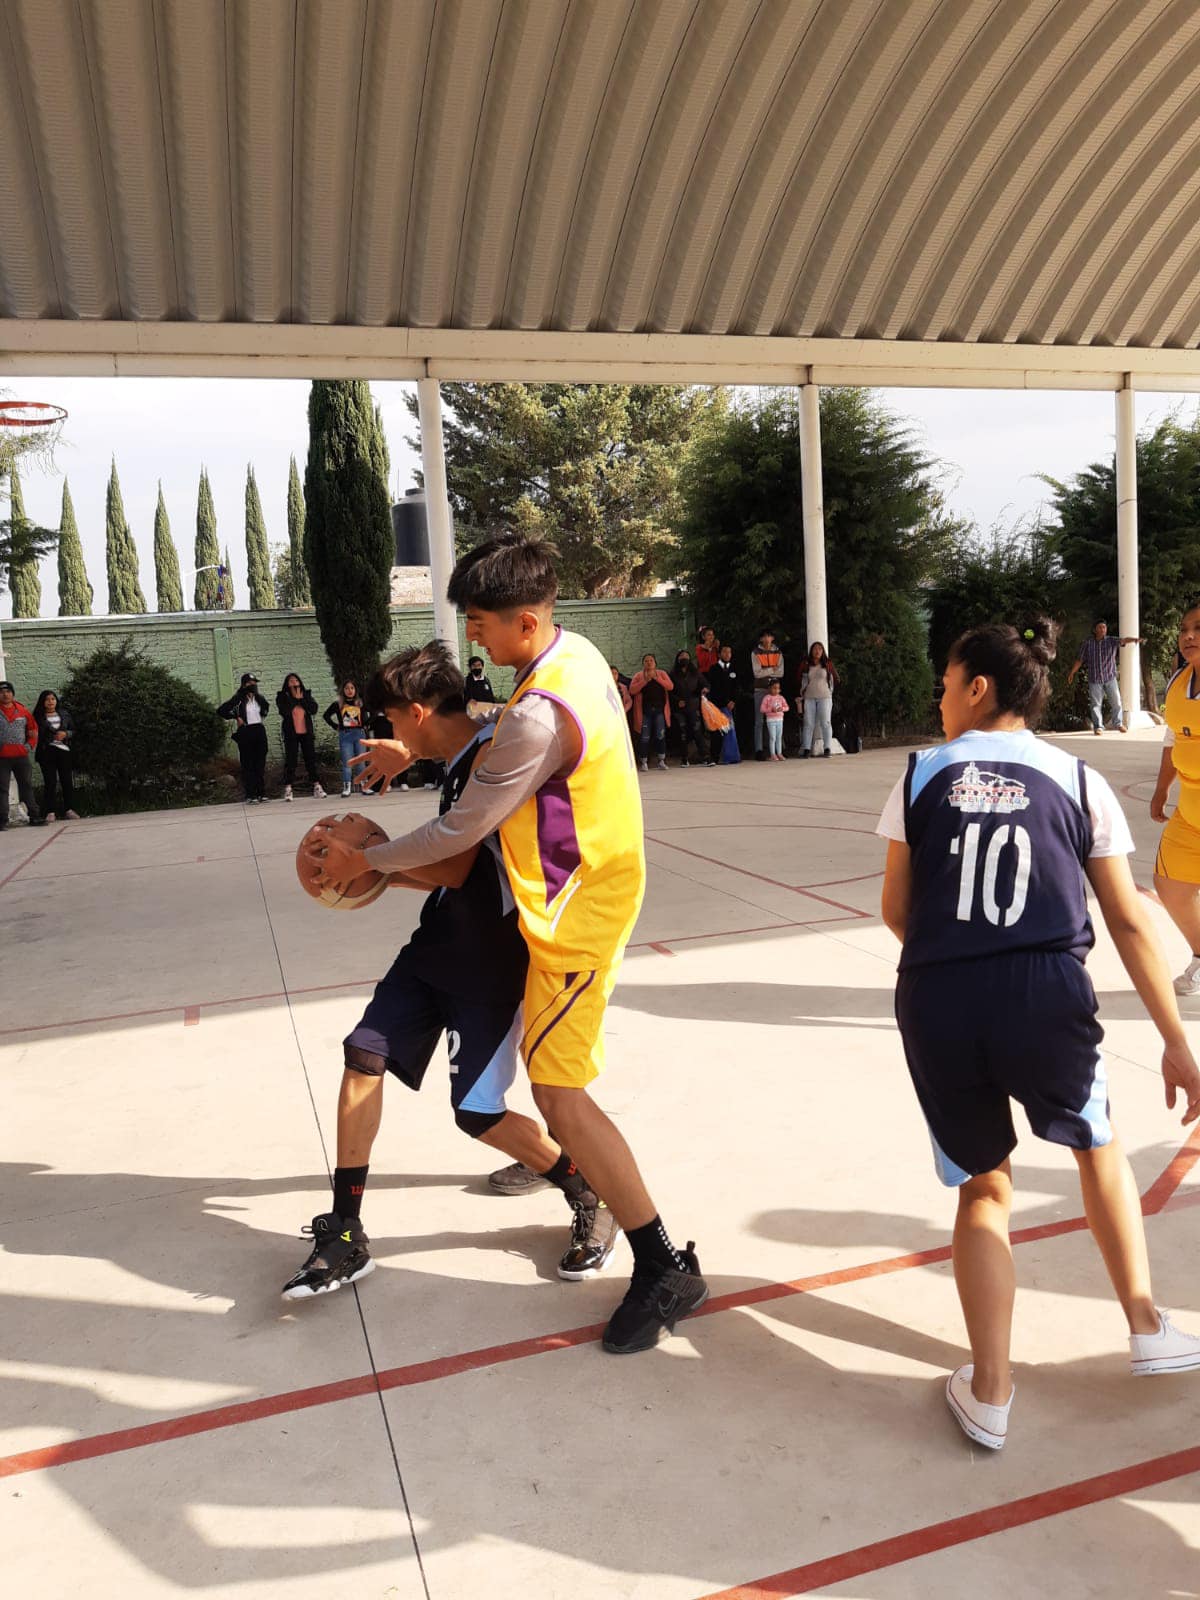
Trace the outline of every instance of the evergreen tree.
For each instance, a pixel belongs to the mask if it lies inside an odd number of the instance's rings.
[[[291,597],[287,602],[278,602],[294,607],[307,607],[312,605],[312,594],[304,554],[305,522],[305,502],[295,459],[293,455],[290,460],[287,506],[288,533],[287,592]]]
[[[651,592],[656,578],[675,564],[675,525],[679,518],[678,472],[689,438],[701,417],[724,402],[723,392],[658,385],[519,383],[491,384],[444,384],[447,485],[461,550],[508,526],[551,538],[558,547],[560,588],[565,597],[616,597]],[[411,414],[417,415],[416,399],[408,401]]]
[[[384,487],[390,501],[390,457],[383,423],[381,406],[375,404],[373,408],[373,424],[371,449],[373,466]]]
[[[158,613],[182,612],[184,608],[179,561],[172,537],[160,479],[154,526],[154,555]]]
[[[217,596],[220,578],[216,569],[221,560],[217,537],[217,522],[211,489],[206,469],[202,467],[199,482],[194,563],[195,567],[194,607],[198,610],[214,610],[220,607]]]
[[[315,380],[311,386],[309,404],[310,443],[305,478],[306,523],[304,557],[311,584],[321,636],[336,682],[350,677],[366,681],[390,635],[390,573],[394,549],[387,487],[377,471],[380,459],[376,421],[368,384],[360,380]]]
[[[234,585],[229,549],[226,547],[222,560],[223,572],[219,575],[220,587],[220,595],[217,602],[218,607],[228,611],[235,609]]]
[[[249,599],[249,607],[253,610],[274,609],[275,598],[265,524],[253,469],[248,465],[245,493],[245,530]]]
[[[106,559],[109,614],[145,614],[148,608],[140,585],[138,558],[131,531],[126,519],[114,458],[112,464],[106,498]]]
[[[68,482],[64,478],[58,548],[59,616],[91,616],[94,591],[88,578]]]
[[[11,562],[9,570],[9,584],[12,600],[12,614],[15,619],[37,618],[40,614],[41,588],[38,566],[38,557],[34,550],[26,546],[19,557]],[[19,473],[14,461],[9,472],[10,518],[15,531],[30,527],[25,510]]]

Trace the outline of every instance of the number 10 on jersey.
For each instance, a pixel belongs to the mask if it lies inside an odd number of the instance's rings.
[[[981,896],[984,915],[993,926],[1011,927],[1019,920],[1025,908],[1031,865],[1032,844],[1029,833],[1020,825],[1000,824],[990,833],[983,854]],[[961,856],[957,917],[958,921],[969,922],[973,919],[979,863],[982,823],[970,823],[950,845],[950,855]],[[1001,854],[1010,842],[1017,852],[1017,863],[1011,903],[1005,908],[1000,907],[995,897]]]

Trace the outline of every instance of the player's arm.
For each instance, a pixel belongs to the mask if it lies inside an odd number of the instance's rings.
[[[1180,1090],[1187,1104],[1182,1120],[1185,1125],[1200,1118],[1200,1072],[1188,1046],[1166,962],[1147,909],[1135,885],[1126,855],[1091,857],[1084,868],[1123,964],[1164,1043],[1162,1069],[1167,1108],[1174,1108]]]
[[[477,845],[457,856],[422,867],[413,867],[401,872],[389,873],[389,888],[400,887],[424,890],[441,887],[460,888],[469,875],[481,847]]]
[[[1165,808],[1176,773],[1174,765],[1171,746],[1165,744],[1161,752],[1160,765],[1154,793],[1150,802],[1150,813],[1153,820],[1160,822],[1166,822]]]
[[[885,924],[902,944],[905,937],[907,922],[911,901],[912,882],[911,851],[907,843],[889,839],[881,902],[881,916]]]

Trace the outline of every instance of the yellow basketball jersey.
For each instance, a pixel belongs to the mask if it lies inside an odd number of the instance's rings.
[[[525,696],[542,695],[556,702],[572,717],[581,735],[582,755],[571,774],[551,779],[500,826],[500,841],[522,929],[534,967],[563,972],[607,967],[619,959],[636,921],[644,893],[645,871],[642,808],[633,751],[624,711],[608,665],[590,641],[562,629],[512,696],[498,722]]]
[[[1185,667],[1178,672],[1168,685],[1163,708],[1165,718],[1175,737],[1172,753],[1173,762],[1180,782],[1179,813],[1192,827],[1200,829],[1200,683],[1196,684],[1193,698],[1193,669]]]

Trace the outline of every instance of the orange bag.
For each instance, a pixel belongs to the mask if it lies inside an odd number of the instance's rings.
[[[702,697],[700,706],[702,719],[706,728],[711,732],[726,732],[730,726],[729,718],[718,708],[712,704],[708,697]]]

